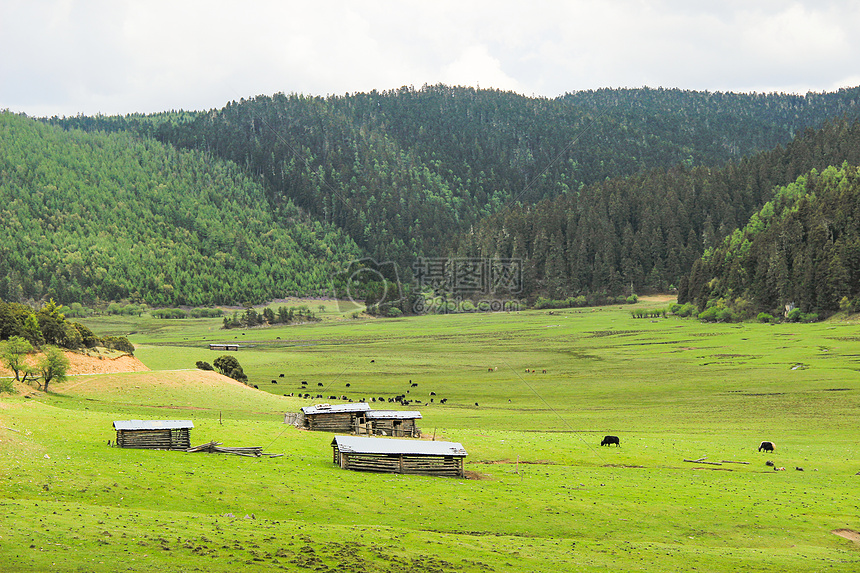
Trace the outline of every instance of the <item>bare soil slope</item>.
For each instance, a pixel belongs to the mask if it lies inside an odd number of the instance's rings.
[[[67,374],[71,376],[86,374],[100,374],[147,371],[150,369],[134,357],[126,354],[102,349],[100,350],[90,350],[88,354],[84,354],[66,351],[65,353],[70,362],[70,368]],[[28,356],[27,361],[31,366],[35,366],[42,353]],[[0,376],[6,377],[13,376],[12,372],[0,365]]]

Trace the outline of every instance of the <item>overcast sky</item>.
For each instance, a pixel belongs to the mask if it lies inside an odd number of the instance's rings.
[[[189,1],[177,0],[101,1],[0,0],[0,107],[36,116],[216,109],[231,100],[278,92],[329,95],[440,83],[496,88],[552,98],[567,92],[605,87],[668,87],[714,91],[807,93],[860,85],[860,1],[713,0],[611,0],[589,1],[429,0],[415,1],[307,0]]]

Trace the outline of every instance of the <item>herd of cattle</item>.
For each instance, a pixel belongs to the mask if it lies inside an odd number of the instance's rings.
[[[339,400],[347,402],[377,402],[397,404],[403,406],[414,405],[425,405],[435,403],[437,394],[433,391],[429,392],[429,401],[425,402],[412,398],[406,398],[410,391],[406,389],[406,393],[402,393],[395,396],[387,397],[382,396],[369,398],[363,397],[356,399],[350,398],[346,395],[332,395],[314,394],[307,392],[301,392],[297,394],[293,392],[282,394],[288,397],[297,397],[307,399],[318,399]],[[308,382],[302,379],[301,384],[301,390],[308,390]],[[438,404],[446,404],[449,400],[446,398],[438,400]],[[417,388],[419,384],[409,381],[410,388]],[[271,384],[278,384],[278,380],[272,379]],[[317,387],[324,387],[324,383],[317,383]],[[350,388],[351,384],[346,382],[345,387]],[[284,378],[283,373],[278,376]],[[474,406],[479,406],[476,402]]]
[[[407,390],[405,394],[401,394],[387,398],[383,396],[370,398],[370,402],[382,402],[395,403],[405,406],[413,404],[420,405],[424,405],[421,401],[414,399],[407,399],[406,395],[411,391]],[[604,446],[609,446],[614,445],[620,448],[620,437],[606,434],[599,445]],[[775,452],[775,444],[771,441],[762,441],[758,449],[759,452]],[[322,394],[299,393],[297,397],[308,399],[325,399]],[[342,400],[352,402],[355,400],[349,398],[345,395],[338,396],[334,395],[329,395],[328,400]],[[427,404],[434,403],[436,393],[431,391],[429,394],[430,398]],[[301,384],[302,389],[308,389],[308,382],[303,380]],[[409,380],[410,388],[415,388],[419,385]],[[447,398],[439,400],[438,404],[447,404]],[[526,373],[535,373],[537,370],[527,368]],[[284,396],[294,397],[295,393],[285,393]],[[367,402],[368,400],[363,397],[357,402]],[[490,367],[487,371],[492,372],[498,369]],[[272,379],[271,384],[278,384],[277,380]],[[323,383],[317,383],[317,387],[323,387]],[[347,382],[345,387],[349,388],[351,385]],[[279,377],[283,378],[285,374],[281,373]],[[542,373],[548,372],[544,369]],[[475,405],[477,408],[478,404],[476,401]]]
[[[616,445],[616,447],[620,447],[620,441],[619,437],[611,435],[606,435],[601,442],[600,446],[607,446]],[[775,452],[775,444],[770,441],[762,441],[758,449],[759,452]]]

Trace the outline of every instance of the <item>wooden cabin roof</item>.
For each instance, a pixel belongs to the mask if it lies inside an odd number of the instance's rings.
[[[366,419],[421,419],[423,415],[418,411],[409,411],[387,410],[369,410],[366,414]]]
[[[343,453],[370,454],[394,454],[448,456],[464,457],[468,454],[460,443],[437,441],[423,441],[355,436],[335,436],[332,445],[336,445],[339,451]]]
[[[122,420],[113,422],[114,429],[119,430],[151,430],[174,429],[179,429],[194,428],[193,422],[189,420]]]
[[[303,407],[301,409],[305,415],[310,415],[330,413],[366,412],[370,410],[370,407],[367,403],[362,402],[358,403],[338,404],[335,405],[321,404]]]

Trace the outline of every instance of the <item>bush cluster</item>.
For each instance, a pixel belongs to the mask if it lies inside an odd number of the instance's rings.
[[[98,337],[88,328],[80,323],[67,321],[63,312],[65,308],[51,300],[35,311],[25,304],[0,302],[0,340],[7,340],[14,336],[19,336],[35,347],[50,345],[72,350],[102,346],[133,354],[134,346],[124,337]]]

